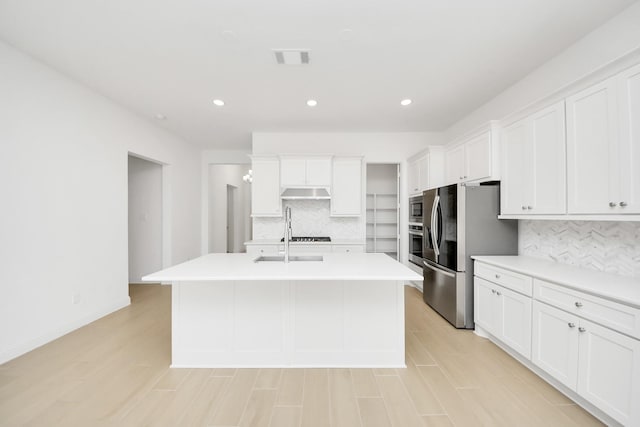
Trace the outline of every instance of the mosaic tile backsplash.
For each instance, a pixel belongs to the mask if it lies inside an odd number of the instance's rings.
[[[574,221],[544,221],[523,220],[519,221],[519,254],[541,258],[585,268],[636,278],[640,278],[640,223],[636,222]]]
[[[289,200],[284,202],[284,207],[290,206],[292,210],[292,232],[294,236],[330,236],[333,240],[342,239],[357,239],[364,240],[364,217],[357,218],[339,217],[330,217],[330,202],[326,200]],[[253,239],[279,239],[283,237],[284,218],[253,218]]]

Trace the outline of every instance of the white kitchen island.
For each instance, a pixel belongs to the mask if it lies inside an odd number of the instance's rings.
[[[405,367],[404,346],[404,281],[422,280],[418,274],[384,254],[329,253],[323,255],[324,261],[268,262],[254,263],[255,255],[243,254],[209,254],[147,276],[142,280],[172,284],[172,367]]]

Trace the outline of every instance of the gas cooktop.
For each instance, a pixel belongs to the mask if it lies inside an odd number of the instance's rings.
[[[293,236],[291,239],[292,242],[331,242],[331,238],[327,236]],[[284,238],[282,238],[280,242],[284,242]]]

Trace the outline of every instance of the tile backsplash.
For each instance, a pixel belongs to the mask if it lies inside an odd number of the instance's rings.
[[[330,200],[288,200],[283,202],[285,207],[290,206],[292,210],[292,232],[294,236],[330,236],[333,240],[344,239],[353,239],[364,240],[364,217],[353,218],[347,217],[330,217]],[[278,218],[259,217],[253,219],[253,239],[279,239],[283,237],[284,221],[282,217]]]
[[[558,262],[595,270],[603,271],[629,277],[640,278],[640,223],[636,222],[574,221],[545,221],[521,220],[519,224],[519,254],[552,260]]]

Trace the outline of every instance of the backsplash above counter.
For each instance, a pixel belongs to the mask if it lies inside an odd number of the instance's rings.
[[[576,221],[546,221],[520,220],[519,225],[519,254],[555,261],[561,263],[620,275],[629,277],[640,278],[640,222]]]
[[[356,217],[330,217],[330,200],[284,200],[282,208],[291,207],[292,211],[292,231],[294,236],[328,236],[335,240],[364,240],[364,216]],[[280,239],[283,235],[284,221],[282,217],[253,217],[253,240],[272,239]]]

